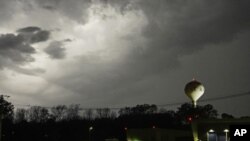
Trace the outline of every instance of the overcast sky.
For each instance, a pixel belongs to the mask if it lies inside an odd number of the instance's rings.
[[[206,90],[202,99],[231,95],[250,91],[250,37],[250,19],[249,12],[250,1],[246,0],[167,0],[37,0],[0,0],[0,90],[2,94],[6,94],[11,96],[8,100],[14,104],[51,106],[59,104],[81,104],[81,107],[89,108],[94,107],[115,107],[134,106],[138,104],[164,104],[191,101],[184,95],[184,88],[185,84],[195,78],[204,84]],[[210,102],[221,114],[225,112],[237,116],[250,115],[250,95],[231,99]],[[198,103],[202,105],[209,103]],[[165,107],[171,109],[175,107]]]

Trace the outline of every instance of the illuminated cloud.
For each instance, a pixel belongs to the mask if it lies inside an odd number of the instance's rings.
[[[0,78],[5,79],[0,84],[5,90],[13,92],[14,102],[25,102],[28,96],[31,103],[49,104],[67,104],[78,103],[88,107],[109,107],[125,105],[131,105],[147,103],[152,104],[162,104],[189,100],[184,96],[183,86],[194,77],[204,84],[207,90],[203,97],[214,97],[219,93],[223,94],[236,93],[240,91],[248,91],[250,83],[248,78],[250,69],[249,62],[249,18],[249,1],[224,0],[220,1],[186,1],[178,0],[174,1],[131,0],[76,0],[72,1],[64,0],[54,0],[8,1],[0,1],[0,18],[5,20],[0,22],[1,28],[0,45],[0,63],[1,71]],[[214,103],[218,108],[231,111],[219,103]],[[33,74],[34,72],[41,75],[29,76],[23,74]],[[35,88],[27,87],[30,83],[35,84]],[[15,89],[6,84],[15,84]],[[245,98],[237,104],[242,105]],[[15,76],[11,70],[16,70]],[[25,86],[26,91],[22,90]],[[242,109],[241,113],[246,112]]]

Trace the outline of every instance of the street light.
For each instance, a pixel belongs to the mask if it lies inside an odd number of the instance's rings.
[[[89,131],[93,130],[93,129],[92,125],[90,128],[89,126]]]
[[[210,128],[209,133],[214,133],[215,132],[212,128],[211,130]]]
[[[91,132],[93,129],[92,125],[90,128],[89,126],[89,141],[91,141]]]
[[[207,141],[209,141],[209,135],[214,133],[216,132],[212,129],[210,129],[207,133]]]
[[[226,141],[228,141],[228,134],[229,130],[227,129],[224,130],[225,134]]]

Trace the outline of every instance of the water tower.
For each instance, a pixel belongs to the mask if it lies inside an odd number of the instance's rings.
[[[197,105],[197,100],[204,94],[205,90],[204,86],[199,82],[197,80],[193,79],[192,81],[187,83],[184,90],[187,96],[191,99],[194,106],[195,108]]]

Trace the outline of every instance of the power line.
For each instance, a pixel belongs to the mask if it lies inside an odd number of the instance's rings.
[[[226,96],[217,97],[213,98],[209,98],[202,100],[199,101],[201,102],[214,101],[227,99],[240,97],[250,95],[250,91],[248,92],[240,93]]]
[[[240,97],[250,95],[250,91],[242,93],[241,93],[229,95],[227,96],[222,96],[218,97],[210,98],[199,100],[199,102],[205,102],[212,101],[223,100],[227,99]],[[175,106],[180,105],[188,102],[174,102],[176,103],[171,103],[158,105],[156,105],[160,107]]]
[[[246,92],[240,93],[224,96],[216,97],[204,99],[203,99],[198,102],[202,102],[215,101],[229,99],[234,98],[246,96],[250,95],[250,91]],[[180,105],[188,102],[186,101],[184,102],[177,102],[173,103],[161,104],[156,104],[156,106],[161,107],[175,106]],[[15,106],[20,107],[27,107],[38,106],[40,105],[28,105],[18,104],[14,104]],[[118,110],[129,106],[125,106],[123,107],[114,107],[112,109],[112,107],[108,109],[114,110]],[[96,109],[101,109],[99,108],[82,108],[81,106],[80,110]],[[44,106],[40,106],[41,107],[49,109],[53,108],[54,107]]]

